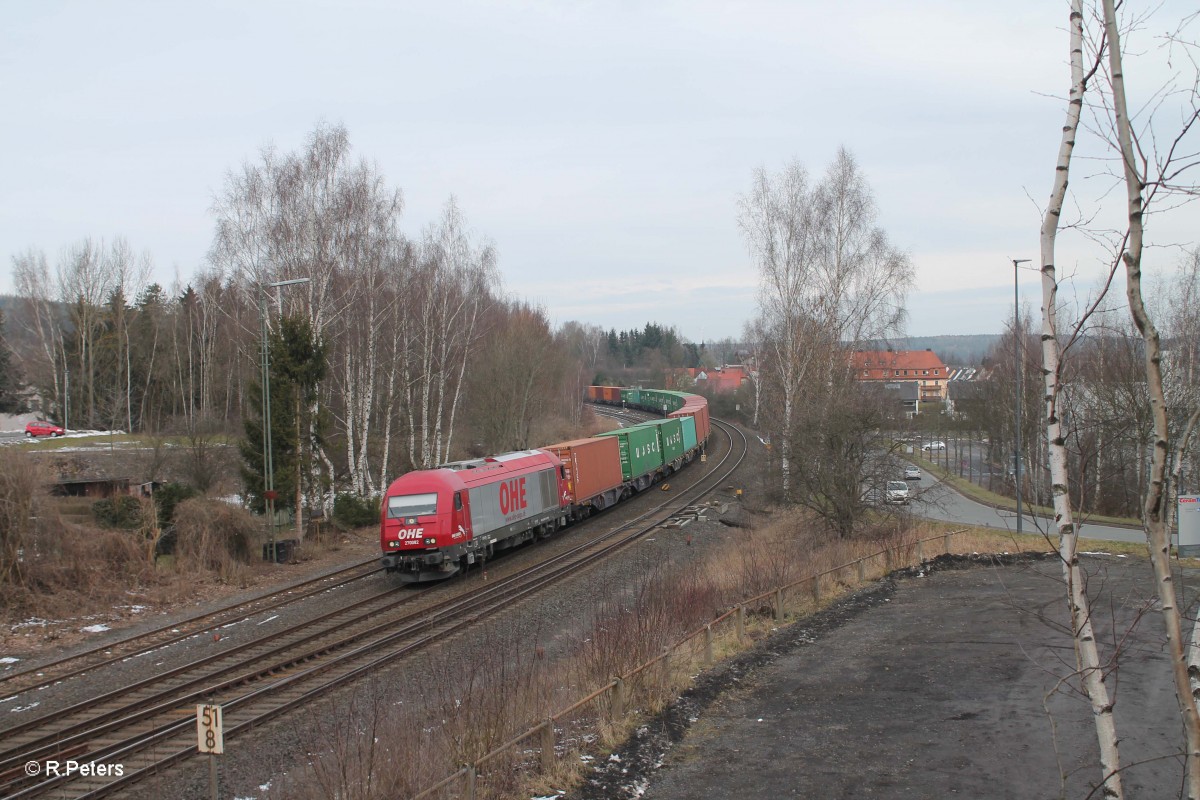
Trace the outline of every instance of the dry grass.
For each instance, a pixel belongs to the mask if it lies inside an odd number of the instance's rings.
[[[223,583],[245,585],[250,575],[249,568],[261,537],[261,524],[249,512],[222,502],[206,498],[193,498],[180,503],[176,511],[176,540],[175,569],[184,574],[213,574]]]
[[[210,577],[226,583],[240,581],[246,573],[246,566],[255,555],[254,519],[245,512],[213,500],[196,499],[180,505],[178,557],[174,561],[174,571],[161,569],[154,558],[154,543],[158,532],[153,524],[134,531],[102,529],[92,524],[88,499],[54,498],[48,494],[52,479],[44,463],[18,448],[0,448],[0,620],[11,625],[32,617],[55,620],[113,615],[114,609],[128,607],[135,598],[138,605],[170,605],[194,596],[202,583]],[[61,634],[54,632],[45,637],[52,642]]]

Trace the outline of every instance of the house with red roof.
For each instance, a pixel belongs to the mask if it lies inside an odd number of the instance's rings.
[[[736,391],[740,386],[751,378],[750,369],[744,365],[728,365],[723,367],[709,368],[688,368],[671,371],[681,376],[685,374],[692,382],[691,386],[700,390],[707,389],[716,394],[731,393]]]
[[[898,382],[915,382],[919,388],[919,398],[921,402],[945,402],[947,394],[947,385],[950,376],[947,367],[933,351],[927,349],[900,351],[856,351],[852,353],[851,362],[856,378],[861,381]]]

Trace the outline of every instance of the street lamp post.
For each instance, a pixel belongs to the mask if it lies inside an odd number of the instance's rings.
[[[309,282],[309,278],[299,278],[266,284],[260,293],[260,324],[262,351],[261,358],[263,446],[264,462],[264,509],[266,514],[268,527],[268,552],[272,562],[277,560],[275,533],[275,504],[276,494],[273,483],[273,456],[271,436],[270,389],[268,331],[266,306],[268,289],[305,283]]]
[[[1018,271],[1020,263],[1029,263],[1031,259],[1012,259],[1014,270],[1014,357],[1016,377],[1015,412],[1015,470],[1014,468],[1017,520],[1017,533],[1022,533],[1021,460],[1021,430],[1022,370],[1020,341],[1019,316]]]

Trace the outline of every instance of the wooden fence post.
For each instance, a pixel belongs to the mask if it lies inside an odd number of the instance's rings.
[[[554,764],[555,756],[555,733],[554,724],[552,719],[546,719],[542,725],[541,736],[541,768],[543,772],[548,772]]]
[[[713,636],[711,622],[705,626],[705,649],[704,662],[706,666],[712,666],[714,660],[713,643]]]
[[[776,621],[783,619],[783,608],[782,589],[780,588],[775,590],[774,595],[774,617]]]
[[[615,724],[622,719],[624,715],[625,695],[625,684],[622,678],[619,676],[614,679],[614,684],[612,688],[611,715],[611,722]]]
[[[745,638],[745,608],[742,604],[737,606],[736,627],[736,635],[739,643],[743,643]]]
[[[923,544],[922,540],[918,539],[915,544],[915,556],[917,564],[918,565],[922,564],[924,560],[923,551]]]
[[[857,574],[859,582],[865,582],[866,578],[865,558],[860,558],[857,562]]]
[[[465,766],[466,774],[465,800],[475,800],[476,774],[476,770],[474,764],[469,764]]]
[[[946,533],[943,538],[944,540],[944,552],[948,555],[951,551],[951,533]]]
[[[814,602],[819,605],[821,596],[820,581],[820,575],[814,575],[812,579],[812,595]]]

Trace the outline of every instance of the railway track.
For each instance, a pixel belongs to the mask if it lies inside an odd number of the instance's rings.
[[[730,442],[727,452],[700,479],[623,525],[603,532],[540,563],[465,594],[454,594],[446,583],[420,592],[403,585],[276,633],[5,731],[0,760],[0,796],[15,798],[49,797],[100,798],[196,754],[194,706],[198,701],[223,705],[226,737],[231,739],[379,668],[459,632],[491,614],[601,560],[653,530],[728,478],[746,453],[746,439],[734,427],[712,421]],[[68,776],[25,775],[25,764],[49,759],[122,765],[122,775]],[[408,604],[441,590],[450,595],[413,611]]]
[[[27,669],[0,674],[0,696],[41,688],[117,663],[222,627],[247,615],[274,610],[381,572],[377,555],[356,564],[282,587],[244,601],[228,604],[216,609],[41,664]]]

